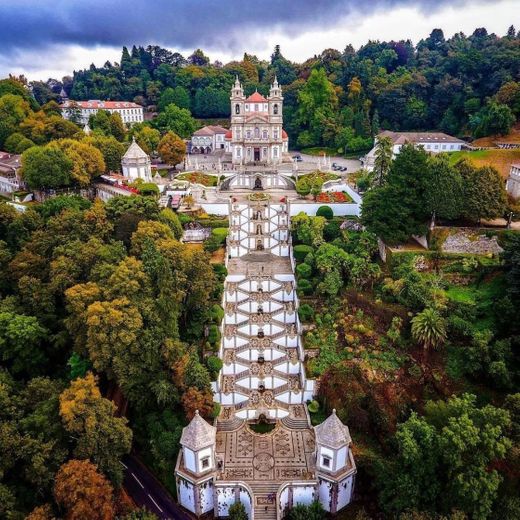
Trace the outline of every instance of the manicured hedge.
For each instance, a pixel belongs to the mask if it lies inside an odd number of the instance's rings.
[[[294,246],[293,250],[294,256],[296,260],[302,262],[304,261],[307,254],[314,252],[314,250],[312,246],[307,245],[303,244],[299,244],[299,245]]]
[[[320,206],[316,212],[316,216],[320,216],[324,217],[328,220],[332,219],[334,215],[333,210],[328,206]]]
[[[201,218],[194,220],[199,223],[204,227],[213,228],[228,228],[229,226],[229,221],[228,219],[206,218]]]
[[[297,285],[297,289],[301,291],[306,295],[312,294],[313,290],[313,287],[310,281],[305,279],[300,279],[302,280],[299,280]]]
[[[312,267],[306,263],[301,263],[296,266],[296,271],[299,278],[305,278],[307,279],[311,277],[312,273]]]

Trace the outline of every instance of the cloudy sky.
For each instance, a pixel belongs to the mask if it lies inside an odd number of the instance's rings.
[[[214,60],[228,61],[242,56],[245,51],[267,59],[275,46],[280,43],[284,56],[300,62],[330,46],[341,51],[349,42],[357,48],[369,40],[411,39],[415,42],[429,34],[433,28],[442,28],[447,37],[460,31],[470,35],[476,27],[486,27],[488,31],[502,35],[512,23],[520,30],[520,0],[370,0],[266,0],[249,2],[242,0],[0,0],[0,78],[10,73],[24,74],[30,79],[58,78],[94,63],[100,66],[107,60],[119,61],[122,46],[158,44],[187,55],[199,46]]]

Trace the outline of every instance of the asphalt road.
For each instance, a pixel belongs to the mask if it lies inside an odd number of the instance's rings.
[[[191,520],[194,518],[189,515],[176,503],[162,486],[151,473],[135,456],[129,455],[124,458],[122,462],[125,474],[123,484],[125,489],[134,501],[140,507],[145,507],[151,512],[155,514],[162,520]]]

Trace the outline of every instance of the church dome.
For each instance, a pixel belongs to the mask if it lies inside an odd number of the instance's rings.
[[[338,449],[351,443],[351,438],[348,427],[343,424],[336,414],[336,410],[334,409],[331,415],[322,423],[315,427],[316,439],[318,443],[334,449]]]
[[[216,428],[212,426],[200,416],[200,415],[197,409],[194,416],[189,425],[183,428],[180,444],[190,449],[196,451],[214,444],[216,437]]]
[[[246,99],[246,102],[261,103],[266,103],[267,101],[268,100],[257,91],[256,91]]]

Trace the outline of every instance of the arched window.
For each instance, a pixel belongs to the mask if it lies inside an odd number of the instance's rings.
[[[260,131],[258,127],[255,127],[254,132],[254,136],[255,138],[259,138],[260,136]]]
[[[237,104],[235,106],[235,112],[237,115],[240,114],[240,106],[241,105]]]
[[[276,115],[278,114],[278,104],[274,104],[273,109],[273,114]]]
[[[263,139],[267,139],[268,138],[268,134],[267,130],[263,130]]]

